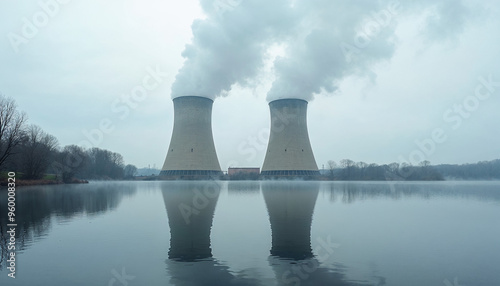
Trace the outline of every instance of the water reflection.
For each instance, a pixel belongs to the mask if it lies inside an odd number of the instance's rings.
[[[263,182],[250,184],[234,183],[228,185],[228,194],[257,193],[261,188],[267,210],[272,234],[269,264],[275,276],[272,284],[283,285],[366,285],[369,283],[349,281],[344,273],[345,269],[342,265],[325,266],[334,253],[329,238],[321,238],[318,246],[313,250],[311,243],[311,231],[314,210],[320,187],[320,182]],[[221,188],[218,182],[176,182],[162,185],[162,193],[170,227],[170,246],[166,262],[171,284],[178,285],[268,285],[270,281],[261,277],[247,275],[250,271],[235,273],[230,271],[229,267],[218,261],[212,254],[210,237],[215,211]]]
[[[500,201],[500,195],[498,183],[494,182],[440,182],[438,183],[432,182],[339,182],[323,182],[321,190],[330,194],[330,201],[333,202],[340,198],[343,203],[353,203],[359,200],[363,200],[381,198],[389,198],[398,200],[412,198],[420,198],[427,199],[443,197],[453,197],[465,199],[473,199],[481,201]]]
[[[170,278],[170,282],[175,285],[260,285],[259,280],[247,277],[243,274],[237,275],[229,271],[229,268],[212,257],[210,237],[214,214],[221,188],[218,182],[211,181],[209,182],[177,182],[167,185],[162,185],[162,193],[168,217],[170,232],[170,248],[168,253],[167,268]]]
[[[94,216],[101,215],[113,209],[117,208],[124,196],[129,196],[135,194],[136,190],[136,185],[115,183],[93,183],[89,185],[40,186],[32,187],[24,187],[17,190],[16,197],[16,220],[17,224],[16,233],[16,246],[18,250],[24,250],[33,242],[48,235],[54,223],[53,217],[56,217],[55,223],[67,222],[83,214]],[[1,248],[0,269],[5,266],[7,251],[7,238],[6,233],[8,221],[8,217],[3,214],[7,214],[7,195],[0,195],[0,202],[0,244]]]
[[[319,183],[315,182],[310,182],[306,183],[302,182],[263,182],[262,187],[262,191],[268,211],[271,226],[272,236],[272,242],[271,255],[283,258],[298,259],[303,259],[313,257],[311,246],[310,235],[312,222],[312,218],[316,201],[319,191]]]
[[[260,182],[258,181],[228,181],[227,184],[228,189],[228,193],[231,195],[254,195],[259,193],[260,191]]]
[[[175,182],[176,184],[162,188],[162,193],[168,217],[171,237],[170,240],[170,249],[168,254],[168,258],[180,261],[191,261],[213,257],[210,246],[210,235],[215,209],[221,188],[214,182],[203,184]]]
[[[272,234],[272,244],[270,252],[269,262],[275,274],[277,285],[367,285],[367,283],[359,283],[347,281],[341,264],[334,268],[324,266],[334,253],[335,244],[328,238],[318,238],[319,244],[313,251],[311,247],[311,229],[314,210],[320,187],[320,182],[262,182],[262,191],[268,211]]]
[[[65,285],[83,265],[94,275],[85,278],[88,285],[106,284],[113,269],[119,271],[125,266],[127,273],[136,277],[133,284],[146,285],[386,285],[385,278],[375,276],[382,272],[390,285],[405,285],[405,279],[419,285],[435,285],[460,273],[465,281],[499,281],[493,265],[498,265],[498,253],[494,238],[499,236],[498,218],[500,202],[499,184],[486,182],[436,183],[342,182],[112,182],[84,185],[21,188],[18,193],[18,244],[25,248],[43,238],[42,246],[22,253],[22,268],[26,280],[16,280],[17,285],[33,285],[35,280],[44,285]],[[0,195],[0,230],[2,251],[6,248],[6,196]],[[95,244],[96,234],[102,231],[104,239]],[[123,197],[139,194],[136,189],[141,193],[123,204]],[[469,263],[476,266],[479,272],[469,271]],[[7,280],[3,272],[0,284]],[[50,253],[51,259],[47,260],[44,253]],[[66,237],[61,245],[59,235]],[[61,223],[75,226],[58,227]],[[166,227],[168,217],[170,237]],[[343,243],[338,249],[334,242]],[[100,217],[91,221],[88,216]],[[146,242],[136,247],[137,241]],[[364,200],[364,204],[352,204]],[[419,277],[411,276],[418,271]]]

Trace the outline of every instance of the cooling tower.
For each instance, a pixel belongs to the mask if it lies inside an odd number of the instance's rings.
[[[174,108],[174,126],[170,144],[165,161],[160,176],[164,179],[204,179],[220,175],[222,174],[219,162],[217,156],[213,139],[211,121],[211,117],[213,101],[205,97],[189,96],[173,98]]]
[[[269,102],[271,117],[271,126],[269,142],[262,170],[261,175],[265,177],[296,177],[313,178],[319,175],[319,171],[312,150],[309,139],[307,127],[307,101],[299,99],[282,99]]]

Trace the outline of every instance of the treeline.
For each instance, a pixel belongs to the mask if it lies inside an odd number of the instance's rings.
[[[27,124],[27,118],[26,114],[18,111],[14,100],[0,94],[0,171],[17,172],[22,179],[32,180],[43,179],[46,174],[54,174],[53,179],[60,180],[66,182],[72,182],[76,179],[121,179],[133,176],[138,169],[132,165],[125,165],[122,155],[110,151],[97,148],[85,149],[75,145],[60,147],[57,138],[43,131],[39,126]]]
[[[355,162],[348,159],[344,159],[339,162],[339,164],[333,161],[328,161],[328,170],[323,174],[331,180],[350,180],[373,181],[427,181],[445,180],[441,173],[439,173],[435,167],[431,166],[429,161],[420,162],[419,166],[414,166],[404,163],[403,164],[395,163],[380,165],[374,163],[370,164],[363,162]]]
[[[477,180],[500,180],[500,159],[490,161],[483,161],[473,164],[452,165],[448,164],[443,164],[435,166],[436,170],[440,172],[445,178],[450,179]]]
[[[73,145],[69,145],[58,151],[48,169],[48,173],[57,174],[65,182],[70,182],[73,178],[88,179],[97,179],[101,180],[131,178],[135,175],[137,168],[133,165],[125,165],[121,154],[98,148],[85,149],[79,146]]]
[[[473,164],[452,165],[452,164],[431,165],[430,161],[423,161],[417,166],[404,163],[395,163],[380,165],[361,162],[355,162],[348,159],[344,159],[337,163],[333,161],[328,161],[328,169],[323,171],[323,175],[332,180],[375,180],[398,181],[422,181],[451,180],[500,180],[500,159],[489,161],[483,161]]]

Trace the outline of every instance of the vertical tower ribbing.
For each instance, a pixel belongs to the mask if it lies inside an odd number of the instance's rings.
[[[261,175],[265,176],[278,177],[296,176],[305,177],[317,176],[319,173],[309,139],[307,127],[307,101],[299,99],[280,99],[269,103],[271,115],[271,126],[270,137]]]
[[[175,98],[173,101],[174,105],[174,125],[171,140],[165,161],[160,176],[167,179],[182,179],[205,178],[212,176],[217,176],[222,174],[219,162],[217,156],[213,139],[211,120],[213,100],[204,97],[188,96]]]

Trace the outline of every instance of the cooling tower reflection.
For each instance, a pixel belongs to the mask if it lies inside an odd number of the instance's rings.
[[[333,267],[325,264],[333,256],[336,245],[331,243],[330,238],[318,238],[319,244],[314,250],[311,245],[311,231],[314,210],[320,187],[320,182],[277,181],[279,182],[262,182],[262,191],[268,211],[272,234],[272,244],[270,252],[269,263],[275,274],[277,285],[348,285],[352,286],[359,285],[368,285],[368,283],[361,283],[350,281],[346,278],[344,266]]]
[[[171,283],[175,285],[188,285],[192,286],[203,285],[261,285],[257,279],[239,276],[229,271],[229,267],[221,264],[212,255],[210,236],[214,214],[221,188],[216,181],[206,181],[202,182],[177,182],[161,187],[169,223],[171,237],[167,263],[167,270],[169,274]]]

